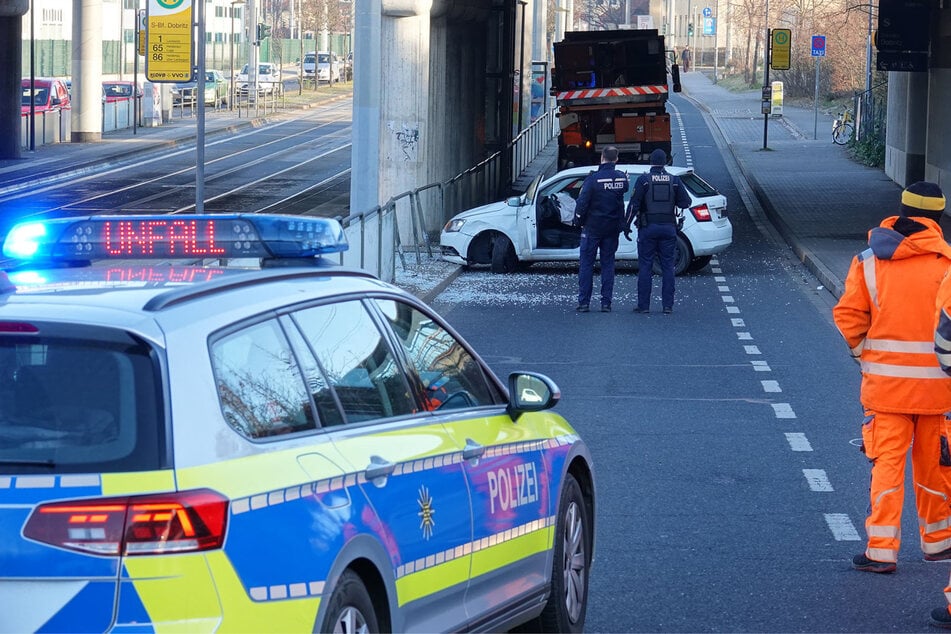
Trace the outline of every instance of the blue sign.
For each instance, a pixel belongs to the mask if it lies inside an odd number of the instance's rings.
[[[704,17],[703,20],[703,36],[712,36],[716,35],[716,18],[712,17]]]
[[[826,37],[821,35],[814,35],[812,38],[812,56],[817,57],[824,57],[826,50]]]
[[[707,7],[705,7],[702,11],[703,18],[704,17],[710,17],[712,16],[712,12],[711,8]]]

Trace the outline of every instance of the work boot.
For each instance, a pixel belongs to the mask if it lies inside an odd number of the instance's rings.
[[[882,562],[869,559],[864,553],[853,556],[852,563],[852,567],[857,570],[879,573],[894,573],[897,567],[895,563],[891,562]]]
[[[937,553],[925,553],[923,556],[923,560],[931,562],[937,562],[942,561],[951,560],[951,548],[949,548],[944,550]]]
[[[930,623],[935,626],[947,629],[951,629],[951,614],[947,605],[933,609],[931,613]]]
[[[635,307],[634,312],[637,313],[641,314],[645,314],[649,313],[649,308],[645,308]]]
[[[611,305],[609,304],[602,304],[601,308],[601,312],[611,312]]]
[[[578,312],[589,312],[589,305],[585,304],[579,304],[576,308],[577,313]]]
[[[663,314],[667,315],[672,314],[673,310],[672,307],[664,307],[663,310]]]

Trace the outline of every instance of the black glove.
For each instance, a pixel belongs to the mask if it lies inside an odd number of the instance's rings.
[[[625,227],[623,231],[624,236],[628,241],[632,241],[631,234],[632,236],[632,232],[630,227]]]

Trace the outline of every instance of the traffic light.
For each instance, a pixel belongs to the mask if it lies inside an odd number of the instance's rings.
[[[688,28],[687,32],[688,36],[693,36],[694,34],[694,25],[692,22],[688,24]]]
[[[257,40],[260,41],[270,36],[272,27],[264,23],[257,23]]]

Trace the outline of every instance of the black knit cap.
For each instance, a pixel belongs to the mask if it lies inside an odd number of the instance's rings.
[[[650,158],[650,166],[662,166],[666,164],[667,160],[667,156],[663,149],[657,148],[651,153]]]
[[[935,221],[939,220],[945,208],[945,198],[941,189],[937,184],[924,181],[919,181],[907,187],[902,193],[901,197],[900,212],[902,216],[907,217],[917,216],[931,219]]]

